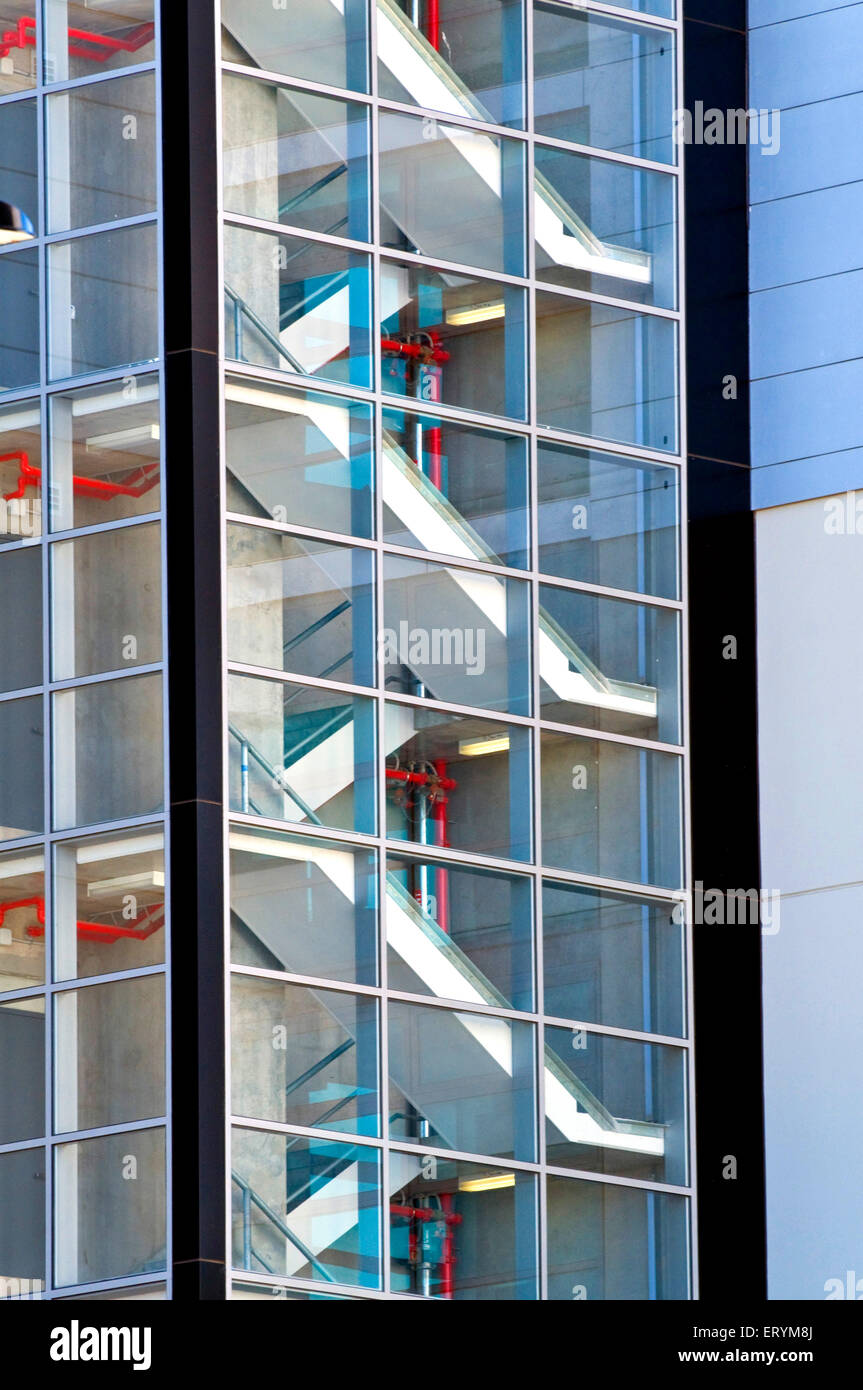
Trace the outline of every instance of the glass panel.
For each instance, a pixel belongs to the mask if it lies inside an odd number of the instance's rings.
[[[3,201],[13,205],[23,216],[21,224],[21,239],[27,234],[26,218],[34,234],[39,232],[39,210],[37,160],[37,103],[33,100],[13,102],[0,107],[0,185]],[[11,49],[5,58],[0,57],[0,96],[7,90],[5,69],[20,56],[21,50],[14,57]],[[3,30],[3,16],[0,12],[0,54],[13,34]],[[5,4],[1,5],[2,10],[9,7]]]
[[[525,187],[524,151],[521,143],[420,117],[380,113],[380,172],[381,242],[386,247],[514,275],[525,273],[524,221]]]
[[[29,89],[36,85],[36,35],[37,29],[36,0],[3,0],[0,4],[0,96]]]
[[[43,702],[40,696],[0,703],[0,766],[4,769],[0,781],[0,840],[42,833],[44,821],[43,798],[43,767],[44,743]]]
[[[5,1079],[0,1091],[0,1144],[10,1144],[40,1137],[45,1134],[45,997],[31,997],[0,1005],[0,1075]]]
[[[386,912],[389,987],[395,990],[529,1011],[533,1008],[532,889],[528,879],[421,859],[391,857],[388,861]]]
[[[157,234],[154,224],[109,231],[50,246],[48,260],[51,301],[49,377],[54,378],[96,372],[110,367],[155,361],[158,355]]]
[[[40,372],[39,333],[39,312],[40,300],[37,251],[16,249],[0,255],[0,300],[4,307],[2,331],[0,329],[0,391],[11,390],[38,384]]]
[[[345,1295],[316,1293],[293,1289],[278,1285],[251,1283],[242,1283],[235,1280],[231,1286],[230,1298],[234,1300],[253,1301],[270,1301],[274,1298],[285,1300],[308,1301],[350,1301],[361,1302],[365,1300]]]
[[[390,1137],[436,1147],[531,1161],[536,1158],[534,1075],[535,1033],[531,1024],[473,1013],[389,1001],[390,1111]]]
[[[392,703],[386,708],[387,805],[387,837],[443,845],[471,852],[525,861],[531,858],[531,734],[526,727]],[[430,832],[430,822],[435,821],[434,840]]]
[[[674,610],[597,597],[593,594],[541,585],[539,591],[540,612],[539,650],[540,686],[543,718],[560,723],[570,723],[670,743],[680,742],[679,613]]]
[[[680,912],[675,918],[674,905],[545,879],[542,889],[544,960],[544,1010],[549,1015],[670,1036],[685,1036],[685,942]]]
[[[524,121],[523,20],[521,0],[377,0],[377,38],[379,90],[381,97],[487,122],[520,127]]]
[[[143,375],[50,397],[50,433],[51,467],[50,511],[51,530],[66,530],[160,511],[161,500],[160,413],[158,377]]]
[[[232,1106],[234,1114],[309,1128],[318,1128],[350,1134],[379,1135],[380,1125],[377,1073],[377,1002],[356,995],[233,975],[231,984]]]
[[[68,1132],[159,1117],[165,1110],[165,995],[163,975],[150,975],[55,995],[55,1132]]]
[[[233,1264],[237,1269],[375,1288],[380,1287],[380,1153],[374,1148],[303,1137],[236,1129],[233,1133],[232,1196]]]
[[[52,611],[52,676],[57,680],[157,662],[161,659],[161,529],[158,523],[103,532],[51,546]]]
[[[553,3],[534,3],[535,128],[538,134],[665,163],[676,161],[672,135],[675,83],[675,41],[672,31],[645,27]]]
[[[41,413],[38,401],[23,401],[0,410],[0,545],[24,539],[38,538],[42,532],[42,500]],[[0,260],[0,278],[4,266]]]
[[[45,1281],[45,1182],[46,1154],[43,1148],[0,1154],[0,1270],[0,1298],[17,1300],[39,1297]]]
[[[681,887],[681,764],[678,756],[616,743],[543,732],[542,737],[542,789],[543,861],[547,866],[598,876],[671,888]]]
[[[275,4],[270,0],[222,0],[222,59],[328,85],[364,91],[368,90],[367,31],[367,0],[346,0],[335,6],[328,0],[280,0]]]
[[[537,419],[550,427],[660,450],[677,450],[677,326],[674,320],[635,313],[540,290],[536,297],[537,329]]]
[[[55,1278],[58,1285],[72,1285],[161,1271],[166,1265],[166,1173],[165,1130],[159,1127],[58,1145],[55,1149]]]
[[[541,441],[538,448],[539,567],[547,573],[573,580],[672,598],[679,597],[678,562],[678,473],[674,468]]]
[[[231,958],[234,963],[362,984],[377,984],[377,854],[332,842],[243,827],[230,829],[231,869]]]
[[[536,1230],[536,1178],[531,1174],[466,1162],[391,1151],[390,1162],[392,1180],[401,1184],[390,1205],[391,1276],[393,1292],[467,1301],[537,1299]]]
[[[83,978],[159,964],[165,959],[165,891],[164,834],[157,828],[56,844],[53,887],[55,919],[55,979]]]
[[[103,3],[97,8],[88,0],[76,4],[73,0],[46,0],[45,23],[45,82],[96,75],[107,70],[116,70],[153,61],[155,54],[154,0],[109,0],[109,7]]]
[[[594,1034],[580,1028],[546,1027],[546,1136],[548,1164],[681,1185],[687,1181],[686,1069],[688,1053],[683,1049]]]
[[[558,1301],[688,1300],[689,1296],[688,1201],[682,1196],[549,1176],[547,1182],[549,1283],[548,1299]]]
[[[675,177],[538,145],[535,150],[536,182],[536,278],[613,297],[673,308],[677,307],[676,267]]]
[[[374,701],[358,697],[346,697],[330,691],[274,681],[231,675],[228,681],[231,809],[242,813],[374,834],[375,820],[375,756]]]
[[[42,585],[40,549],[29,547],[0,553],[0,592],[4,597],[0,610],[0,650],[2,657],[0,664],[0,693],[42,685],[42,622],[41,601]]]
[[[227,211],[267,221],[285,223],[301,229],[364,240],[370,239],[370,224],[367,107],[358,103],[344,102],[309,92],[246,79],[227,72],[223,77],[224,205]]]
[[[46,119],[48,230],[54,232],[145,214],[156,208],[155,89],[153,74],[141,74],[50,96],[46,104]]]
[[[165,1285],[153,1283],[132,1287],[123,1287],[113,1290],[102,1290],[94,1294],[84,1294],[57,1300],[59,1301],[163,1301],[167,1298]]]
[[[262,386],[235,379],[226,382],[226,418],[227,502],[229,511],[370,539],[374,530],[373,480],[374,476],[372,412],[370,406],[316,393],[273,386]]]
[[[429,402],[439,401],[482,413],[525,418],[527,403],[527,373],[525,353],[526,306],[523,290],[507,284],[413,266],[383,262],[381,268],[382,388],[391,394],[416,397]]]
[[[398,410],[383,411],[383,460],[384,540],[393,544],[526,569],[529,553],[527,443],[524,438],[464,426],[442,418]]]
[[[44,857],[40,848],[0,856],[0,993],[37,986],[45,982],[45,910]]]
[[[56,692],[54,696],[54,824],[56,829],[160,813],[163,809],[162,678],[157,673]]]
[[[457,704],[499,709],[506,713],[530,714],[530,588],[525,582],[386,554],[384,558],[384,624],[379,643],[387,687],[392,691]]]
[[[227,529],[228,597],[228,655],[230,660],[311,677],[365,685],[375,685],[373,552],[285,535],[271,530],[230,524]]]
[[[226,356],[243,362],[366,387],[372,385],[370,257],[334,246],[228,225],[224,228]]]

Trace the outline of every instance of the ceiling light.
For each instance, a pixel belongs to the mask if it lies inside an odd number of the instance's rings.
[[[146,872],[110,879],[91,882],[87,887],[87,894],[89,898],[120,895],[120,894],[152,889],[165,889],[165,875],[163,871],[151,870]]]
[[[515,1173],[500,1173],[475,1179],[465,1180],[460,1180],[458,1186],[459,1192],[475,1193],[515,1187]]]
[[[509,751],[510,740],[508,735],[497,735],[490,737],[459,742],[459,753],[465,756],[477,756],[500,753]]]
[[[86,450],[99,450],[128,448],[136,445],[160,440],[160,428],[158,423],[150,423],[145,425],[134,427],[119,431],[93,436],[86,439]]]
[[[495,301],[446,311],[446,322],[453,326],[465,326],[487,322],[505,317],[505,306],[503,301]]]
[[[29,217],[14,205],[0,200],[0,246],[30,240],[35,237],[35,229]]]

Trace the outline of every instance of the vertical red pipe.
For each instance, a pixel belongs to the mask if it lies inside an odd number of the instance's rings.
[[[443,1242],[443,1251],[441,1263],[441,1298],[452,1300],[454,1293],[455,1239],[454,1234],[454,1222],[445,1219],[445,1234]],[[440,1197],[441,1208],[445,1218],[451,1215],[453,1210],[453,1196],[449,1193],[442,1193]]]
[[[427,0],[426,8],[425,35],[431,45],[437,52],[440,48],[440,15],[439,0]]]
[[[449,894],[448,869],[438,868],[436,872],[436,920],[443,931],[449,933]],[[434,806],[435,844],[444,847],[449,846],[447,816],[448,797],[442,790]],[[434,763],[435,772],[441,780],[447,777],[447,764],[445,759],[437,759]]]

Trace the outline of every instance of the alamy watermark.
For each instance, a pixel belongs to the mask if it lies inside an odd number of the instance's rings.
[[[779,153],[781,141],[781,112],[777,109],[735,109],[705,108],[704,101],[695,101],[692,111],[681,107],[675,110],[673,118],[673,140],[676,145],[726,145],[731,144],[760,146],[761,153],[772,157]]]
[[[401,620],[397,629],[390,627],[383,628],[379,635],[379,647],[381,658],[386,665],[403,664],[410,667],[445,666],[463,666],[468,676],[484,675],[486,667],[486,628],[438,628],[413,627],[405,620]]]
[[[694,925],[719,926],[760,926],[762,936],[776,935],[780,931],[781,901],[780,891],[775,889],[705,889],[703,881],[697,880],[692,891],[678,896],[671,919],[682,925],[688,920]]]

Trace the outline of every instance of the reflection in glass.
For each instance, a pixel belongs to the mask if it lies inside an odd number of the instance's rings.
[[[449,404],[488,414],[525,418],[527,383],[525,352],[526,308],[524,291],[509,284],[410,265],[382,262],[381,271],[382,389],[390,394]]]
[[[155,1118],[165,1113],[165,978],[160,973],[61,993],[55,996],[54,1040],[55,1058],[55,1132],[68,1132]]]
[[[391,838],[453,847],[471,852],[518,860],[531,858],[531,735],[526,727],[389,702],[385,715],[387,774],[387,836]]]
[[[470,705],[523,715],[530,714],[530,666],[529,655],[530,597],[528,585],[519,580],[445,566],[439,563],[388,555],[384,557],[384,628],[379,642],[388,690],[454,704]]]
[[[341,844],[251,827],[234,827],[230,831],[231,915],[231,960],[237,964],[369,985],[377,984],[377,854]]]
[[[155,87],[153,74],[145,73],[54,95],[46,100],[46,119],[48,230],[54,232],[147,214],[156,208]]]
[[[375,684],[373,555],[371,551],[290,536],[267,529],[229,524],[227,540],[228,588],[228,658],[233,661],[308,676],[365,685]]]
[[[160,411],[158,379],[151,375],[142,375],[50,397],[50,449],[51,461],[50,516],[51,530],[60,531],[157,512],[161,506]]]
[[[677,448],[677,325],[673,319],[636,313],[541,290],[536,295],[537,335],[537,417],[540,423],[555,428],[646,447],[674,452]]]
[[[374,520],[373,481],[374,477],[372,416],[370,406],[314,392],[253,383],[234,378],[226,382],[227,507],[232,512],[367,538],[373,536]]]
[[[377,1074],[377,1003],[357,995],[282,983],[269,979],[233,975],[231,984],[232,1104],[233,1114],[310,1128],[373,1136],[380,1132]]]
[[[677,307],[676,262],[675,183],[674,176],[539,145],[535,146],[536,188],[535,234],[537,278],[572,288],[669,308]]]
[[[223,75],[224,205],[227,211],[271,222],[281,222],[297,228],[363,240],[370,239],[367,107],[228,73]]]
[[[0,856],[0,993],[33,987],[45,982],[45,908],[44,857],[41,849],[21,851]]]
[[[392,1291],[426,1297],[470,1301],[537,1299],[536,1228],[536,1180],[533,1174],[458,1160],[435,1159],[433,1164],[409,1153],[390,1151],[391,1181],[399,1185],[389,1207]]]
[[[583,1300],[685,1300],[690,1297],[688,1244],[689,1203],[685,1197],[636,1188],[548,1176],[547,1180],[549,1299],[562,1301]]]
[[[55,844],[53,892],[55,920],[55,979],[83,978],[159,964],[165,960],[165,884],[164,833],[159,827]]]
[[[54,824],[56,829],[153,814],[163,811],[162,678],[157,674],[97,683],[54,693]]]
[[[102,532],[66,542],[56,542],[51,548],[52,614],[52,668],[55,681],[157,662],[161,659],[161,545],[159,523]]]
[[[6,1297],[16,1300],[37,1297],[45,1285],[45,1187],[46,1151],[42,1147],[0,1154],[0,1258]]]
[[[29,89],[36,85],[36,63],[37,7],[36,0],[0,0],[0,81],[0,95],[4,96]]]
[[[541,135],[666,163],[675,162],[672,132],[675,92],[675,39],[671,30],[642,26],[567,6],[537,1],[534,5],[535,129]]]
[[[224,228],[225,264],[225,323],[227,356],[243,362],[361,386],[372,385],[370,321],[370,257],[335,246],[229,225]]]
[[[0,766],[4,770],[0,782],[0,839],[10,839],[41,833],[44,821],[42,764],[44,748],[43,702],[41,696],[0,702]]]
[[[229,740],[231,809],[245,814],[372,833],[375,826],[375,760],[374,702],[360,697],[348,697],[327,690],[231,674],[229,678]]]
[[[460,1012],[391,1000],[389,1004],[390,1112],[390,1138],[442,1148],[531,1161],[536,1158],[534,1077],[535,1035],[531,1024],[470,1012]]]
[[[680,742],[679,637],[679,613],[675,610],[644,605],[541,584],[539,645],[540,693],[543,717],[551,722],[575,724],[668,743]]]
[[[247,0],[222,0],[222,60],[267,70],[326,85],[362,91],[368,91],[368,0],[344,0],[336,6],[329,0],[290,0],[290,24],[283,9],[267,3],[250,5]]]
[[[0,1077],[4,1078],[0,1091],[0,1144],[12,1144],[40,1137],[45,1134],[45,1001],[44,996],[25,998],[0,1006]],[[0,945],[0,962],[6,950]],[[0,1298],[3,1291],[0,1282]]]
[[[72,78],[97,75],[102,72],[121,69],[153,61],[155,54],[154,0],[110,0],[110,6],[101,5],[97,8],[86,0],[46,0],[45,21],[45,82],[58,82]]]
[[[590,1023],[674,1036],[685,1036],[684,937],[681,915],[673,903],[605,892],[586,886],[544,880],[542,892],[544,959],[544,1013]]]
[[[542,804],[544,861],[548,866],[591,875],[670,888],[681,888],[681,761],[676,755],[617,743],[546,732],[542,733]]]
[[[3,201],[17,207],[32,225],[34,232],[39,231],[39,210],[37,160],[37,102],[33,100],[8,103],[0,107],[0,184]],[[5,58],[0,57],[0,95],[5,94],[9,74],[3,71],[15,62],[11,49]],[[0,53],[10,36],[0,12]],[[9,7],[0,2],[0,11]]]
[[[49,373],[51,379],[95,372],[106,368],[154,361],[158,355],[157,233],[155,225],[147,224],[105,232],[51,245],[48,257],[48,273],[51,302]]]
[[[0,391],[13,390],[38,384],[40,372],[39,357],[39,314],[40,302],[38,256],[35,250],[15,248],[0,255],[0,301],[4,308],[0,340]]]
[[[232,1264],[238,1269],[374,1288],[380,1287],[380,1158],[376,1148],[238,1128],[233,1131],[232,1174]]]
[[[42,531],[42,499],[41,414],[39,401],[19,401],[0,410],[0,544],[6,545],[15,541],[38,538]],[[0,278],[4,269],[0,263]]]
[[[377,0],[378,81],[381,97],[491,123],[520,127],[524,122],[523,17],[521,0]]]
[[[0,595],[4,596],[0,606],[0,693],[25,689],[42,684],[42,623],[41,600],[42,593],[41,554],[38,547],[27,547],[0,553]]]
[[[546,573],[568,579],[670,598],[679,598],[678,559],[678,472],[670,466],[640,462],[623,457],[541,441],[538,447],[539,567]]]
[[[166,1267],[166,1161],[164,1128],[152,1128],[58,1145],[55,1149],[54,1193],[55,1199],[55,1280],[58,1285],[73,1285],[161,1271]]]
[[[683,1049],[646,1043],[586,1031],[546,1026],[546,1126],[547,1160],[550,1165],[683,1185],[687,1176],[686,1068],[688,1053]]]
[[[380,113],[380,172],[381,242],[386,247],[514,275],[525,274],[524,223],[524,152],[519,141],[503,139],[462,127],[396,113]]]
[[[464,426],[445,418],[401,410],[384,410],[382,477],[384,509],[384,538],[388,543],[526,569],[529,549],[527,446],[525,438]]]
[[[528,1011],[534,1006],[530,880],[523,878],[408,856],[388,859],[386,918],[389,988],[399,991],[486,1004]]]

